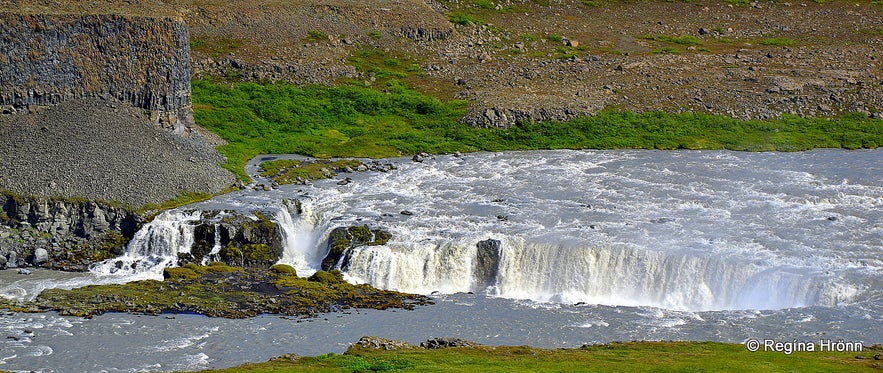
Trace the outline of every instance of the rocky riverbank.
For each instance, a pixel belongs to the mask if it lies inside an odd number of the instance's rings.
[[[126,243],[143,221],[136,213],[118,204],[90,201],[82,199],[26,197],[5,192],[0,194],[0,269],[34,266],[71,271],[84,271],[94,262],[122,255]]]

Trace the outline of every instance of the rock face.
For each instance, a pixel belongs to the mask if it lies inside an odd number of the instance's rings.
[[[362,226],[340,227],[334,229],[331,233],[328,240],[329,250],[321,265],[323,270],[328,271],[334,269],[340,262],[340,268],[346,269],[348,262],[348,251],[353,248],[361,246],[374,246],[386,244],[392,236],[390,233],[379,229],[371,229],[366,225]]]
[[[84,238],[91,238],[103,234],[110,229],[131,236],[137,227],[139,219],[136,214],[121,207],[95,201],[34,198],[18,198],[7,195],[0,195],[0,204],[6,220],[16,221],[19,226],[26,225],[39,231],[63,236],[72,234]]]
[[[477,251],[474,272],[474,276],[476,287],[475,291],[481,291],[495,284],[499,269],[501,250],[501,243],[499,240],[489,239],[477,243]]]
[[[55,269],[72,270],[84,270],[93,262],[121,255],[126,241],[134,234],[140,223],[140,218],[133,212],[122,207],[107,203],[73,199],[26,197],[0,194],[0,268],[13,268],[25,266],[41,266]]]
[[[190,73],[190,55],[187,29],[182,21],[168,18],[155,18],[112,15],[53,15],[0,13],[0,84],[0,107],[9,112],[24,113],[36,111],[40,107],[80,98],[95,97],[111,97],[139,108],[151,111],[151,119],[165,127],[173,128],[179,133],[187,130],[193,122],[191,104]]]
[[[205,213],[203,220],[198,223],[194,229],[194,242],[190,252],[179,254],[179,264],[196,263],[220,261],[229,265],[253,268],[269,268],[281,258],[284,250],[280,228],[276,223],[260,212],[255,212],[254,216],[230,211],[223,212],[224,216],[218,219],[221,211]],[[213,248],[220,247],[217,253],[212,254]]]

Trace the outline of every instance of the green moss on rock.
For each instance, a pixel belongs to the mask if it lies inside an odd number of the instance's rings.
[[[296,269],[288,265],[284,264],[276,264],[271,267],[270,266],[270,270],[275,272],[281,275],[293,276],[297,276]]]
[[[329,237],[329,252],[323,260],[321,265],[322,269],[328,271],[334,268],[344,255],[347,250],[361,246],[376,246],[386,244],[392,237],[391,233],[378,229],[371,229],[366,225],[361,226],[341,227],[333,230]],[[341,266],[345,268],[345,263]]]
[[[222,263],[214,263],[208,266],[187,265],[179,268],[171,268],[165,271],[165,281],[146,280],[122,284],[88,286],[71,290],[53,289],[44,291],[35,302],[17,306],[23,309],[44,310],[56,310],[62,314],[86,317],[107,312],[124,312],[150,314],[158,314],[166,312],[189,312],[215,317],[238,318],[252,317],[261,314],[280,314],[294,316],[313,316],[318,313],[353,307],[383,309],[390,307],[412,309],[417,305],[430,304],[431,300],[426,297],[376,289],[366,285],[354,285],[344,282],[340,271],[318,272],[309,279],[296,277],[291,267],[280,265],[273,269],[263,269],[232,267]]]
[[[336,270],[326,271],[322,270],[316,272],[308,278],[309,281],[318,282],[324,284],[336,284],[345,283],[341,271],[334,269]]]

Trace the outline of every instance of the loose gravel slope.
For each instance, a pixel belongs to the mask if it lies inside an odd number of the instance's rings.
[[[172,199],[185,191],[215,193],[235,182],[233,175],[219,166],[223,158],[195,131],[189,138],[179,137],[151,123],[141,111],[119,102],[88,99],[67,102],[41,111],[37,114],[21,115],[12,114],[0,115],[0,188],[23,194],[41,196],[73,196],[96,200],[117,201],[135,207]]]

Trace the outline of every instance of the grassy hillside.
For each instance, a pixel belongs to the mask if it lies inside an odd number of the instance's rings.
[[[508,129],[483,129],[466,126],[457,122],[464,112],[462,101],[444,102],[410,89],[396,79],[387,81],[383,90],[353,86],[297,86],[289,84],[221,83],[199,80],[193,83],[193,98],[196,122],[229,141],[219,149],[228,159],[227,168],[246,179],[243,168],[246,161],[259,154],[276,153],[295,153],[317,157],[387,157],[426,152],[430,153],[575,148],[607,149],[628,148],[661,149],[725,149],[755,151],[792,151],[816,148],[875,148],[883,143],[883,121],[857,114],[833,118],[805,118],[785,114],[774,120],[740,120],[722,116],[689,113],[671,114],[656,112],[638,114],[626,111],[608,110],[594,116],[578,118],[564,123],[556,122],[527,123]]]

